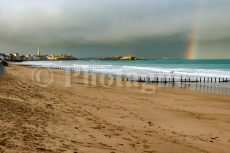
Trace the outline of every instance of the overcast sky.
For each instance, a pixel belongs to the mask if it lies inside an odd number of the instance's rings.
[[[34,53],[36,48],[40,48],[45,53],[50,53],[59,52],[70,53],[77,57],[88,57],[111,56],[132,54],[141,58],[184,58],[188,44],[188,40],[192,32],[196,33],[197,47],[199,51],[197,58],[230,58],[230,0],[9,0],[0,0],[0,52],[16,50],[16,51],[26,53]]]

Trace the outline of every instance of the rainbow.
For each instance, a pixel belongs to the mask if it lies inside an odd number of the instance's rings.
[[[198,30],[195,30],[191,32],[189,36],[188,41],[186,52],[186,56],[185,54],[186,59],[196,59],[198,57],[199,47],[199,32],[196,31]]]
[[[194,59],[198,58],[199,48],[200,36],[200,32],[199,28],[201,12],[201,2],[198,0],[196,6],[197,4],[197,7],[196,12],[194,17],[193,26],[188,38],[188,41],[185,54],[185,58],[188,59]]]

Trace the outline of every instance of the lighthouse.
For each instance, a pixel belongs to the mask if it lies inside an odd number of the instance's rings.
[[[37,56],[38,56],[42,55],[40,53],[40,49],[38,47],[37,52]]]

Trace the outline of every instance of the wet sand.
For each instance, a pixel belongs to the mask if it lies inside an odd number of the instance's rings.
[[[186,153],[228,153],[230,149],[230,96],[226,96],[176,89],[149,86],[142,84],[132,87],[130,83],[122,82],[110,85],[108,78],[104,84],[98,83],[87,84],[88,80],[95,80],[86,75],[69,74],[56,70],[50,71],[43,69],[36,69],[27,67],[12,65],[6,69],[6,73],[0,77],[0,153],[5,152],[21,153],[26,152],[44,152],[63,153],[61,152],[78,153]],[[53,80],[49,78],[53,75]]]

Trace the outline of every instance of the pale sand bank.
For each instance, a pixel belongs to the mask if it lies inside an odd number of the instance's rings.
[[[165,153],[228,153],[230,149],[230,96],[223,96],[189,91],[177,89],[157,88],[155,92],[144,93],[141,87],[125,87],[114,85],[110,86],[96,85],[85,85],[83,76],[77,77],[73,73],[74,77],[70,79],[72,85],[67,87],[66,79],[69,79],[68,75],[60,71],[54,71],[54,80],[49,86],[45,87],[40,83],[33,81],[31,73],[36,71],[32,68],[12,65],[8,67],[4,76],[0,76],[0,152],[52,152],[56,153],[67,152],[73,153],[75,151],[79,153],[156,153],[154,152]],[[42,77],[40,81],[46,80],[50,75],[43,73]],[[156,89],[151,86],[150,89]]]

